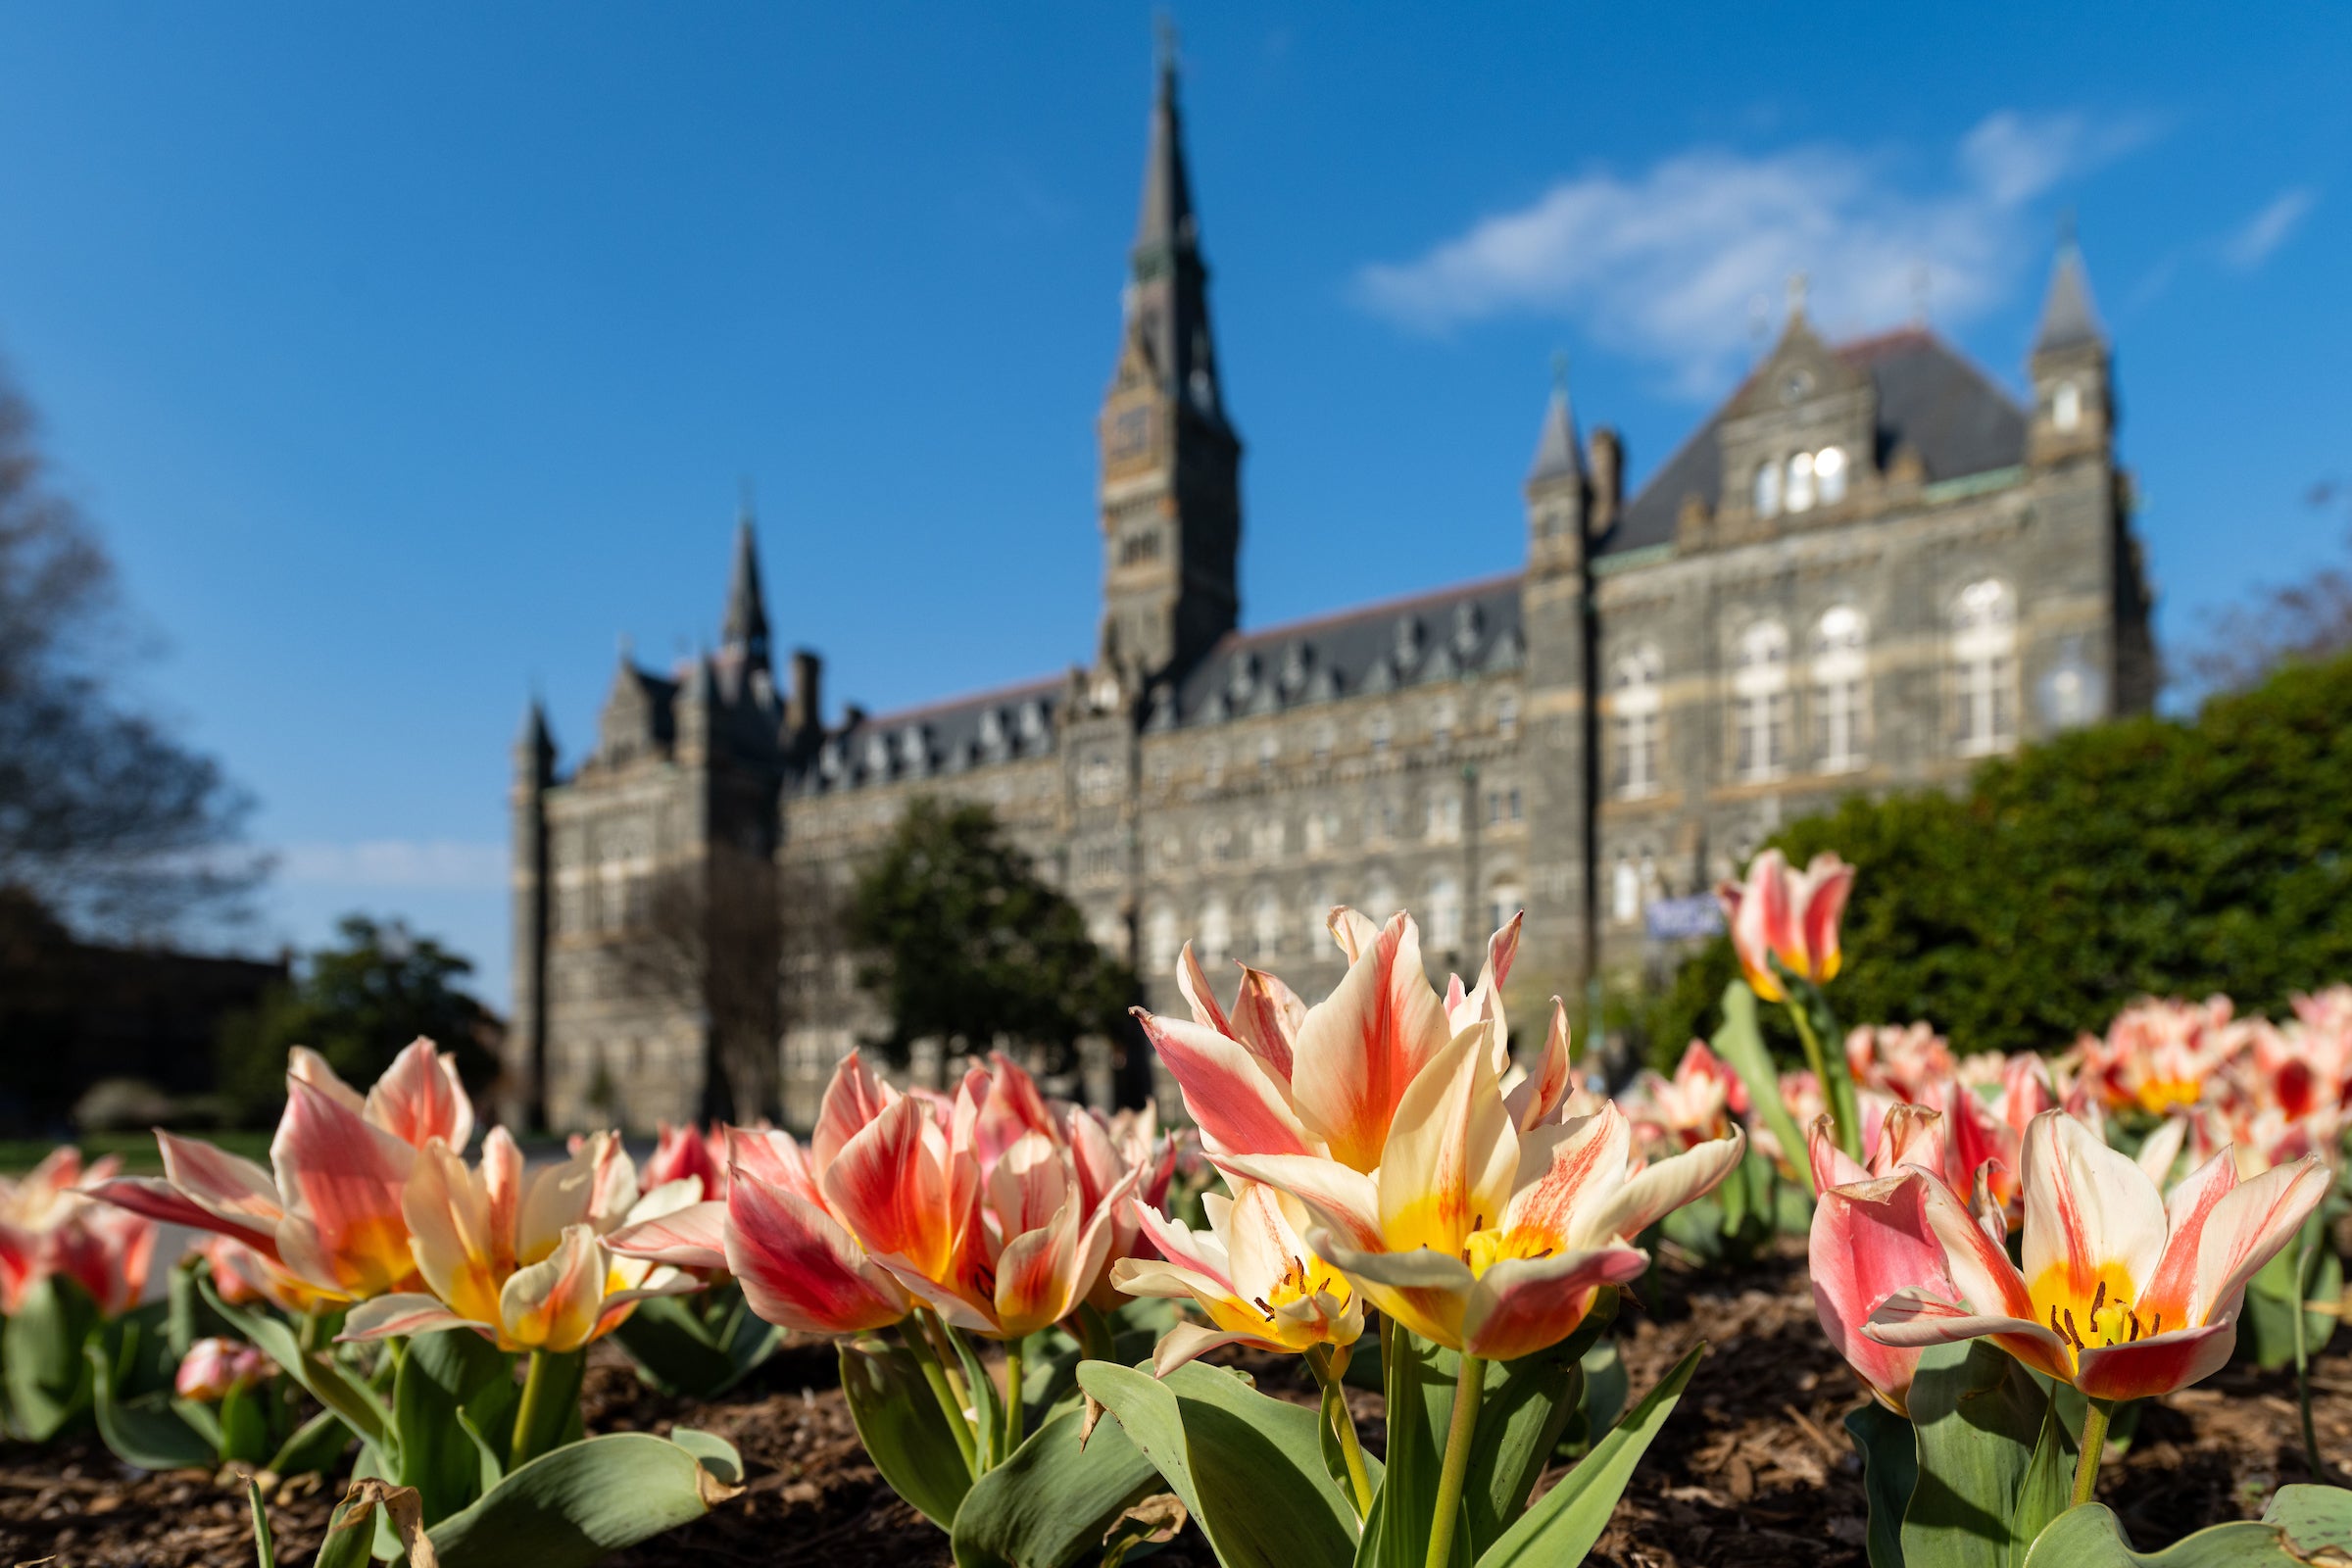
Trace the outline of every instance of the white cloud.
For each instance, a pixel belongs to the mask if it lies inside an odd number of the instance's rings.
[[[2003,110],[1972,127],[1951,154],[1952,172],[1936,191],[1909,189],[1899,160],[1829,143],[1759,156],[1709,148],[1677,154],[1631,177],[1599,172],[1560,181],[1523,209],[1490,216],[1410,262],[1367,265],[1355,277],[1356,295],[1365,306],[1411,329],[1435,333],[1497,316],[1538,315],[1574,319],[1607,347],[1663,365],[1683,392],[1702,396],[1727,382],[1743,357],[1759,299],[1774,303],[1791,273],[1807,273],[1814,316],[1838,330],[1899,321],[1915,312],[1921,268],[1926,266],[1932,313],[1942,320],[1965,319],[2000,300],[2048,242],[2028,208],[2059,185],[2126,152],[2150,134],[2144,122],[2098,122],[2079,114],[2033,115]]]
[[[505,845],[439,840],[425,841],[378,840],[346,844],[317,843],[289,845],[279,852],[278,872],[291,884],[355,889],[416,889],[481,891],[506,887],[511,864]]]
[[[2290,239],[2316,204],[2318,193],[2307,187],[2295,187],[2282,192],[2226,240],[2222,253],[2230,265],[2241,270],[2254,270]]]

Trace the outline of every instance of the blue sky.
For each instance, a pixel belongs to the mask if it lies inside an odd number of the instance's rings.
[[[65,481],[102,525],[162,652],[135,683],[260,795],[257,836],[283,854],[262,935],[313,942],[344,908],[402,914],[475,956],[504,999],[507,749],[535,685],[570,757],[587,740],[623,633],[654,662],[714,636],[739,483],[756,485],[777,637],[824,651],[831,694],[882,708],[1054,670],[1091,653],[1097,597],[1091,416],[1109,370],[1150,91],[1150,11],[1098,1],[1023,8],[0,6],[0,350],[40,406]],[[2193,635],[2201,611],[2341,556],[2349,516],[2305,502],[2321,480],[2351,481],[2352,10],[2321,6],[1737,7],[1185,5],[1180,11],[1191,150],[1230,406],[1246,438],[1245,618],[1258,624],[1514,566],[1523,545],[1517,496],[1555,349],[1571,353],[1580,414],[1625,431],[1637,478],[1654,468],[1748,362],[1756,308],[1801,268],[1827,329],[1859,333],[1926,310],[1984,365],[2016,383],[2060,212],[2072,208],[2112,332],[2163,633]]]

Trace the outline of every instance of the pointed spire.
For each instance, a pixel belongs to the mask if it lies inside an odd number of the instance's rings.
[[[2037,355],[2081,345],[2104,345],[2105,339],[2090,293],[2079,247],[2073,237],[2071,217],[2062,224],[2061,237],[2048,290],[2032,353]]]
[[[529,704],[514,749],[518,769],[542,780],[549,775],[556,752],[543,702],[535,692]]]
[[[747,501],[738,524],[733,563],[721,637],[723,651],[736,659],[745,670],[769,667],[769,632],[760,587],[754,523]]]
[[[1152,117],[1142,203],[1134,248],[1135,267],[1139,277],[1165,266],[1175,250],[1192,248],[1197,236],[1183,147],[1177,94],[1177,59],[1173,25],[1161,17],[1157,64],[1157,86]]]
[[[1555,356],[1553,385],[1544,416],[1538,447],[1528,478],[1530,485],[1582,474],[1582,463],[1568,388],[1567,358],[1564,353]]]

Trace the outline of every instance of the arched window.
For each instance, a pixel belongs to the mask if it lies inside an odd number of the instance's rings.
[[[1522,911],[1526,904],[1525,887],[1514,879],[1505,878],[1496,881],[1490,890],[1488,907],[1488,927],[1490,931],[1500,930],[1513,915]]]
[[[1321,952],[1328,956],[1336,955],[1336,947],[1326,945],[1323,933],[1327,932],[1330,911],[1338,901],[1330,885],[1318,885],[1311,890],[1300,908],[1301,928],[1306,935],[1306,946],[1309,952]]]
[[[1282,937],[1283,917],[1278,900],[1271,890],[1261,890],[1254,898],[1251,913],[1251,933],[1254,956],[1263,963],[1278,956]]]
[[[1221,897],[1212,897],[1202,906],[1196,941],[1197,956],[1204,965],[1214,968],[1222,964],[1232,948],[1232,928],[1228,906]]]
[[[1630,924],[1639,919],[1642,908],[1642,887],[1640,874],[1634,861],[1621,855],[1614,863],[1611,878],[1611,911],[1614,921],[1623,924]]]
[[[1457,952],[1463,941],[1463,908],[1460,884],[1451,876],[1441,876],[1431,883],[1427,910],[1431,948],[1440,953]]]
[[[1449,745],[1456,720],[1456,710],[1451,700],[1442,700],[1434,707],[1431,723],[1431,736],[1433,744],[1442,750]]]
[[[1502,739],[1509,739],[1515,736],[1518,727],[1519,708],[1517,697],[1506,693],[1497,700],[1494,710],[1497,732]]]
[[[1824,506],[1835,505],[1843,500],[1846,493],[1848,470],[1846,456],[1839,447],[1828,447],[1816,454],[1813,461],[1814,477],[1819,503]]]
[[[1608,698],[1613,745],[1614,781],[1617,795],[1627,799],[1651,795],[1660,787],[1661,658],[1655,646],[1645,644],[1621,656],[1612,666]]]
[[[1765,619],[1748,627],[1738,644],[1733,680],[1733,716],[1735,732],[1735,775],[1742,781],[1760,781],[1776,777],[1786,768],[1789,705],[1787,633],[1779,621]]]
[[[1753,509],[1758,516],[1771,517],[1780,514],[1782,501],[1782,468],[1778,463],[1769,461],[1759,465],[1754,473],[1752,484]]]
[[[2053,426],[2061,432],[2073,431],[2080,426],[2082,415],[2082,393],[2079,384],[2072,380],[2064,380],[2057,385],[2052,395],[2051,416]]]
[[[1825,612],[1815,626],[1810,660],[1816,759],[1821,772],[1834,773],[1855,770],[1864,764],[1864,732],[1867,719],[1867,621],[1860,611],[1850,606],[1838,606]]]
[[[1401,900],[1395,885],[1385,874],[1379,874],[1371,885],[1360,910],[1377,923],[1384,923],[1401,907]]]
[[[1271,730],[1260,737],[1257,750],[1257,765],[1261,771],[1271,771],[1279,759],[1280,743],[1278,735]]]
[[[1810,453],[1796,453],[1788,459],[1785,500],[1787,510],[1791,513],[1802,513],[1810,510],[1815,503],[1816,497],[1814,455]]]
[[[1152,973],[1163,974],[1172,972],[1177,962],[1181,942],[1176,914],[1172,908],[1162,906],[1152,909],[1147,923],[1147,946],[1148,959]]]
[[[1964,586],[1954,603],[1953,649],[1957,743],[1962,755],[1981,755],[2005,749],[2015,738],[2016,612],[2013,597],[2004,583],[1986,578]]]

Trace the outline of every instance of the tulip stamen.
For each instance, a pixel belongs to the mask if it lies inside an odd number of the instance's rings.
[[[2101,1279],[2097,1283],[2093,1298],[2088,1310],[2088,1315],[2094,1323],[2105,1300],[2107,1288],[2105,1280]]]
[[[1252,1298],[1253,1304],[1258,1308],[1261,1315],[1270,1323],[1275,1321],[1275,1315],[1263,1296]]]
[[[2064,1309],[2064,1335],[2077,1349],[2085,1348],[2085,1344],[2075,1324],[2070,1306]]]

